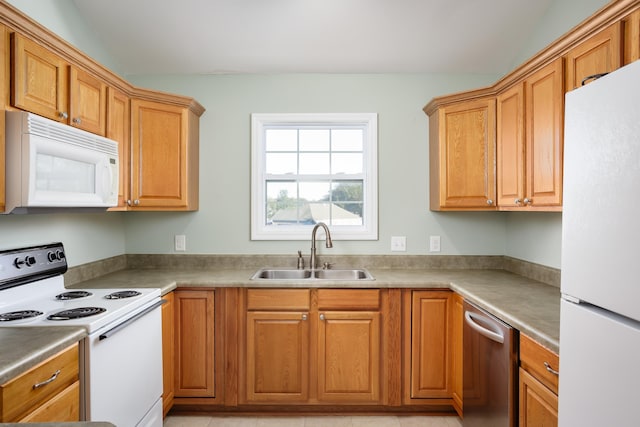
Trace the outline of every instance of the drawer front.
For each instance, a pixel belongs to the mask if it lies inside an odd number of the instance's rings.
[[[79,380],[78,345],[76,344],[41,363],[23,374],[0,386],[1,402],[1,407],[0,421],[5,422],[12,422],[19,419],[75,382]]]
[[[555,393],[558,394],[558,382],[559,378],[558,374],[551,371],[559,372],[559,356],[555,353],[541,345],[526,335],[520,334],[520,356],[521,366],[535,376],[541,382]]]
[[[80,420],[80,410],[79,381],[77,381],[49,400],[40,405],[39,407],[20,420],[20,423],[33,423],[56,422],[76,422]]]
[[[378,310],[380,307],[380,289],[318,289],[318,310]]]
[[[247,310],[257,310],[308,311],[310,308],[310,289],[249,289],[247,292]]]

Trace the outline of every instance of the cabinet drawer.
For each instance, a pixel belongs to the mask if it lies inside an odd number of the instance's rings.
[[[0,386],[0,406],[1,410],[0,421],[5,422],[15,421],[63,390],[78,380],[79,376],[78,353],[78,345],[74,345],[48,359],[21,375]]]
[[[558,355],[538,343],[528,336],[520,334],[520,358],[521,366],[535,376],[541,382],[555,393],[558,394],[558,375],[549,370],[559,371],[559,359]]]
[[[344,309],[367,310],[377,310],[380,306],[380,289],[318,289],[318,310],[340,310]]]
[[[20,423],[60,422],[76,422],[80,420],[79,395],[79,380],[71,385],[48,401],[45,402],[32,412],[20,420]]]
[[[281,310],[306,311],[310,309],[310,289],[249,289],[247,292],[247,310]]]

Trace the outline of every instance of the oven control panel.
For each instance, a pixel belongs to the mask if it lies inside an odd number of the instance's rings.
[[[5,250],[0,251],[0,289],[16,286],[25,282],[65,273],[67,269],[67,261],[62,243],[52,243],[50,244]]]

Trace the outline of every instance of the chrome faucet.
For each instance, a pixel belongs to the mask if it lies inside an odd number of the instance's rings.
[[[333,248],[332,241],[329,229],[325,223],[319,221],[314,227],[312,233],[311,240],[310,269],[317,269],[316,252],[316,233],[318,228],[321,227],[323,228],[326,236],[326,248]]]

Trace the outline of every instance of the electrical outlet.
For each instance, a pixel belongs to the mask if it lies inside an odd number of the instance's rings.
[[[175,246],[175,251],[186,251],[186,236],[184,235],[175,235],[175,242],[174,240]]]
[[[406,236],[392,236],[391,239],[391,251],[406,251]]]
[[[430,236],[429,244],[429,248],[430,252],[440,252],[441,250],[441,243],[440,236],[434,235],[435,236]]]

